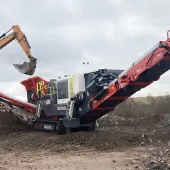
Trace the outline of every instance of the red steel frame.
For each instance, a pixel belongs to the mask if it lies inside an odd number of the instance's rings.
[[[32,78],[29,78],[20,82],[24,87],[25,87],[26,91],[30,91],[28,90],[34,89],[36,93],[37,94],[38,94],[37,89],[37,83],[41,82],[42,80],[44,83],[44,85],[47,85],[48,83],[49,82],[44,79],[38,76],[36,76]],[[44,93],[46,94],[46,90],[47,89],[43,88]]]
[[[10,104],[11,105],[13,105],[23,109],[24,110],[30,112],[34,114],[36,113],[36,105],[31,104],[20,100],[18,99],[16,99],[12,97],[1,92],[0,93],[0,99],[2,99],[2,101],[3,101]]]

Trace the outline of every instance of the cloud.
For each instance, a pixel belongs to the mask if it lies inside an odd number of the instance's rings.
[[[169,8],[170,4],[170,0],[165,0],[164,2],[151,0],[136,1],[132,0],[82,0],[67,0],[63,1],[57,0],[48,0],[40,1],[26,0],[4,1],[0,0],[0,15],[1,23],[0,32],[3,33],[9,29],[13,24],[18,24],[25,33],[32,48],[33,54],[38,60],[37,69],[34,76],[38,75],[46,79],[55,78],[67,74],[71,74],[77,72],[83,72],[85,69],[91,71],[98,68],[121,69],[126,69],[159,41],[166,39],[166,32],[169,28],[170,22],[168,18],[170,14]],[[0,73],[1,89],[15,96],[25,96],[25,92],[19,82],[30,77],[22,75],[13,68],[12,63],[21,63],[28,60],[18,43],[14,41],[0,51],[0,64],[1,62]],[[169,91],[169,79],[170,74],[168,71],[159,81],[157,86],[151,85],[152,88],[144,89],[137,94],[142,94],[149,92],[155,94],[162,90]],[[7,84],[12,84],[19,90],[7,89]],[[89,61],[90,65],[86,69],[82,64],[83,61]]]
[[[27,100],[27,95],[25,89],[25,87],[20,84],[16,81],[17,82],[13,81],[11,82],[1,82],[0,85],[0,91],[5,93],[6,94],[10,95],[17,98],[21,99],[25,101]]]

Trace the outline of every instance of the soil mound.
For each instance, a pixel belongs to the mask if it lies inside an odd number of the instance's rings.
[[[6,134],[11,132],[24,131],[31,129],[29,128],[31,127],[26,124],[25,123],[25,122],[21,120],[21,116],[23,112],[19,109],[14,107],[10,107],[10,106],[4,103],[0,103],[0,134]]]

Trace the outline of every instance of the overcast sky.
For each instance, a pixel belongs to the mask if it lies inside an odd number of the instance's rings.
[[[1,24],[0,29],[0,33],[3,33],[9,29],[15,24],[19,25],[26,35],[31,46],[34,56],[38,59],[37,70],[33,76],[40,76],[48,80],[52,78],[85,70],[82,64],[83,61],[89,61],[90,64],[86,70],[91,71],[95,69],[103,68],[116,69],[127,69],[130,65],[161,40],[166,40],[166,33],[170,28],[170,0],[161,1],[155,0],[145,0],[141,1],[137,0],[14,0],[0,0],[0,18]],[[12,63],[23,63],[24,60],[28,61],[27,57],[17,42],[14,41],[0,51],[0,61],[1,65],[0,70],[0,90],[16,97],[25,99],[26,95],[24,87],[19,82],[30,77],[30,76],[20,74],[12,65]],[[170,91],[170,72],[166,72],[159,81],[142,90],[135,95],[142,96],[150,94],[155,95],[164,94]]]

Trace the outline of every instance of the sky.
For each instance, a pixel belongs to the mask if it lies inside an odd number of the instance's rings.
[[[132,0],[46,0],[0,0],[0,22],[1,20],[0,33],[2,34],[8,30],[14,25],[19,25],[27,37],[31,47],[34,57],[37,58],[37,68],[35,73],[32,77],[39,76],[47,80],[65,75],[72,74],[79,72],[90,71],[103,68],[114,69],[121,69],[126,70],[129,66],[160,41],[166,39],[166,33],[170,28],[170,9],[170,0],[159,1],[151,0],[136,1]],[[30,76],[21,74],[11,64],[16,63],[20,64],[24,61],[29,61],[24,52],[16,41],[14,41],[0,51],[0,90],[8,94],[21,99],[26,100],[26,92],[24,86],[20,85],[20,81],[30,78]],[[170,72],[167,72],[161,76],[160,80],[143,89],[135,94],[134,96],[160,95],[165,94],[170,92]],[[82,62],[89,62],[89,66],[83,66]]]

